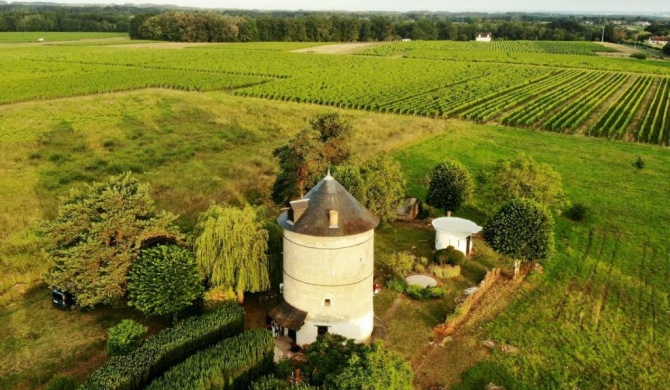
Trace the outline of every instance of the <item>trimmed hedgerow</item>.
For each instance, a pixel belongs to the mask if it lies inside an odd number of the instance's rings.
[[[145,390],[178,390],[187,389],[198,390],[219,389],[223,390],[242,389],[247,389],[252,380],[266,373],[271,369],[274,349],[274,340],[271,334],[263,329],[254,329],[220,342],[212,347],[194,354],[183,362],[175,366],[149,385]]]
[[[244,310],[237,305],[227,305],[213,312],[184,320],[173,327],[167,329],[148,339],[139,347],[127,355],[113,357],[104,365],[90,376],[80,390],[124,390],[139,389],[145,386],[172,366],[180,362],[186,357],[223,339],[240,333],[243,329],[244,317]]]

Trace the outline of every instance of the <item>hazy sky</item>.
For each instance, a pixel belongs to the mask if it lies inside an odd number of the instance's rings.
[[[44,0],[70,4],[94,3],[101,4],[145,3],[166,4],[210,8],[272,9],[295,10],[299,9],[310,10],[338,10],[361,11],[371,10],[382,11],[403,11],[420,10],[457,12],[462,11],[479,11],[488,12],[511,11],[560,11],[649,13],[670,12],[670,0],[564,0],[560,1],[516,0],[501,1],[491,0],[462,0],[458,1],[416,0],[320,0],[316,1],[274,0],[159,0]]]

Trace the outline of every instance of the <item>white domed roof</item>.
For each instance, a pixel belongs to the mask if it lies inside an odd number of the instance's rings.
[[[472,221],[461,218],[453,217],[442,217],[433,220],[432,224],[436,230],[449,232],[454,233],[461,233],[474,234],[480,232],[483,228]]]

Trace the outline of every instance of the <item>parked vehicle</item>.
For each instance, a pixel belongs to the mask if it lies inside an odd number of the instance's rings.
[[[75,299],[73,295],[67,292],[65,292],[59,289],[54,289],[52,293],[52,302],[55,307],[60,309],[67,310],[74,310],[76,307],[76,303]]]

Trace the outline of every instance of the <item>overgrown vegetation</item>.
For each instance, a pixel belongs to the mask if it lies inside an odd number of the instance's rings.
[[[121,355],[125,355],[132,351],[138,344],[139,339],[147,334],[148,328],[132,320],[127,319],[122,321],[117,325],[108,330],[107,349],[108,354],[112,356]]]

